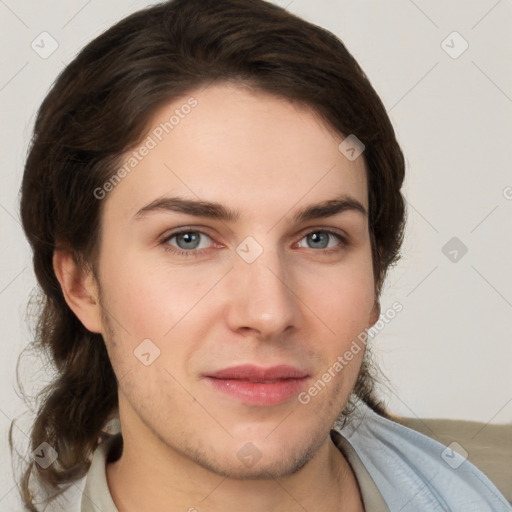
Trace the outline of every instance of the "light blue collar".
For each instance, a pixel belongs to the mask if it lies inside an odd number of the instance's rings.
[[[338,423],[333,427],[351,443],[392,512],[512,512],[512,507],[488,478],[470,462],[457,453],[438,442],[409,428],[382,417],[361,401],[357,401],[355,409],[343,427]]]

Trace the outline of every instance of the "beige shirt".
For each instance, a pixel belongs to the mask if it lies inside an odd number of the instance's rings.
[[[90,468],[87,475],[81,503],[81,512],[118,512],[109,490],[106,475],[106,464],[119,459],[122,449],[122,441],[121,434],[119,433],[100,443],[93,455]],[[366,512],[390,512],[375,484],[351,444],[336,430],[331,430],[331,438],[352,467],[360,488]]]

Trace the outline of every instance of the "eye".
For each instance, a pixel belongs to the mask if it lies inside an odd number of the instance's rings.
[[[334,231],[325,229],[316,229],[306,234],[299,242],[299,247],[302,240],[306,240],[306,243],[310,243],[310,248],[317,249],[326,250],[326,252],[333,252],[339,250],[347,245],[345,238],[340,234]],[[329,243],[334,240],[334,243]]]
[[[209,247],[208,241],[212,241],[211,237],[200,231],[188,229],[172,233],[161,241],[162,245],[164,245],[165,250],[182,256],[196,256],[202,253],[202,251]],[[207,242],[203,240],[207,238]]]

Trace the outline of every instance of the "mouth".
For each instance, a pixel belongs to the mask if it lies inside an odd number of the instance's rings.
[[[281,404],[298,395],[310,377],[308,373],[295,367],[282,365],[266,368],[250,365],[242,365],[221,370],[205,375],[205,380],[215,390],[234,399],[240,403],[265,407]]]

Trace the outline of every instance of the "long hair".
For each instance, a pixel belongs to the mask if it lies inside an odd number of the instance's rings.
[[[39,109],[23,175],[20,210],[23,228],[32,248],[34,270],[40,289],[38,320],[32,348],[50,360],[56,375],[38,396],[40,402],[30,435],[32,451],[46,441],[58,454],[58,460],[44,470],[32,460],[26,463],[21,480],[22,501],[29,510],[38,512],[28,482],[34,477],[51,499],[61,493],[66,486],[87,474],[91,454],[105,436],[104,427],[117,409],[117,381],[101,335],[87,331],[67,305],[53,269],[52,258],[60,240],[70,247],[77,263],[95,269],[103,202],[93,193],[118,171],[121,156],[140,142],[154,113],[163,105],[192,90],[215,82],[235,81],[282,98],[291,99],[314,110],[342,136],[355,135],[365,146],[369,207],[369,224],[376,297],[380,296],[387,269],[398,261],[405,223],[404,199],[400,191],[405,173],[404,158],[384,106],[361,68],[339,39],[331,33],[263,0],[171,0],[129,15],[88,44],[60,74]],[[353,394],[384,416],[386,410],[376,396],[371,362],[365,357]],[[13,421],[9,435],[12,450]]]

